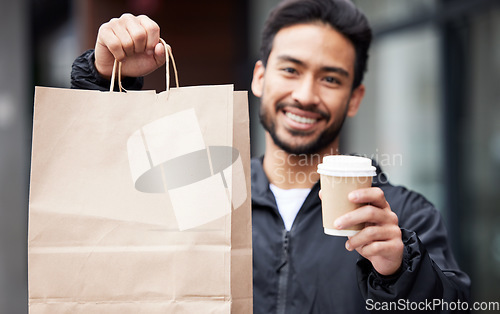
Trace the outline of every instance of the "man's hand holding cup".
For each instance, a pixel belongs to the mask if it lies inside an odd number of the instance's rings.
[[[346,247],[349,251],[355,250],[361,255],[370,261],[377,272],[382,275],[391,275],[397,272],[401,266],[404,246],[402,242],[401,231],[398,225],[398,217],[391,209],[382,190],[376,187],[371,187],[372,178],[375,174],[375,169],[371,165],[371,160],[366,158],[353,156],[328,156],[323,159],[323,163],[318,166],[318,171],[321,176],[321,192],[324,228],[326,233],[332,235],[349,236]]]

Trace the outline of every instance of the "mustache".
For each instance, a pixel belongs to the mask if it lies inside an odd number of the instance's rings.
[[[299,104],[295,103],[292,104],[281,102],[276,105],[276,111],[284,110],[287,107],[291,107],[299,109],[303,111],[314,113],[319,115],[324,119],[328,121],[331,117],[332,116],[328,113],[319,109],[314,105],[307,106],[303,106]]]

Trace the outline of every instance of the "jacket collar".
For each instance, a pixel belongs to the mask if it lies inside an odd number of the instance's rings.
[[[269,181],[264,171],[263,166],[263,155],[259,158],[253,158],[251,161],[251,188],[252,202],[255,202],[261,205],[277,208],[276,202],[274,196],[269,187]]]

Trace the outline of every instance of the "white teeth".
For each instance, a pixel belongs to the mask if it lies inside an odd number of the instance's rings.
[[[301,123],[308,124],[312,124],[316,122],[317,120],[315,119],[303,117],[296,115],[290,112],[286,112],[286,116],[295,121]]]

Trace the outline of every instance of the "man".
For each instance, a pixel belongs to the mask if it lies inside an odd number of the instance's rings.
[[[261,99],[261,121],[266,131],[266,153],[261,159],[252,159],[252,197],[254,300],[254,313],[363,313],[369,310],[390,309],[406,310],[410,309],[441,310],[447,308],[429,305],[439,302],[466,302],[469,297],[469,279],[458,267],[450,251],[445,228],[436,209],[420,195],[389,184],[380,169],[372,187],[355,191],[349,195],[351,202],[366,204],[353,212],[339,218],[335,223],[339,230],[363,222],[365,229],[348,239],[325,235],[322,227],[317,166],[322,156],[338,152],[340,131],[345,117],[355,117],[366,90],[362,83],[372,34],[365,17],[350,2],[343,0],[294,0],[281,3],[268,18],[263,34],[260,60],[255,65],[252,84],[252,92]],[[121,74],[128,77],[128,88],[140,88],[142,81],[134,78],[146,75],[165,63],[165,51],[159,40],[159,26],[144,15],[137,17],[126,14],[101,26],[94,51],[88,51],[74,62],[72,76],[72,87],[107,90],[114,60],[124,61]]]

